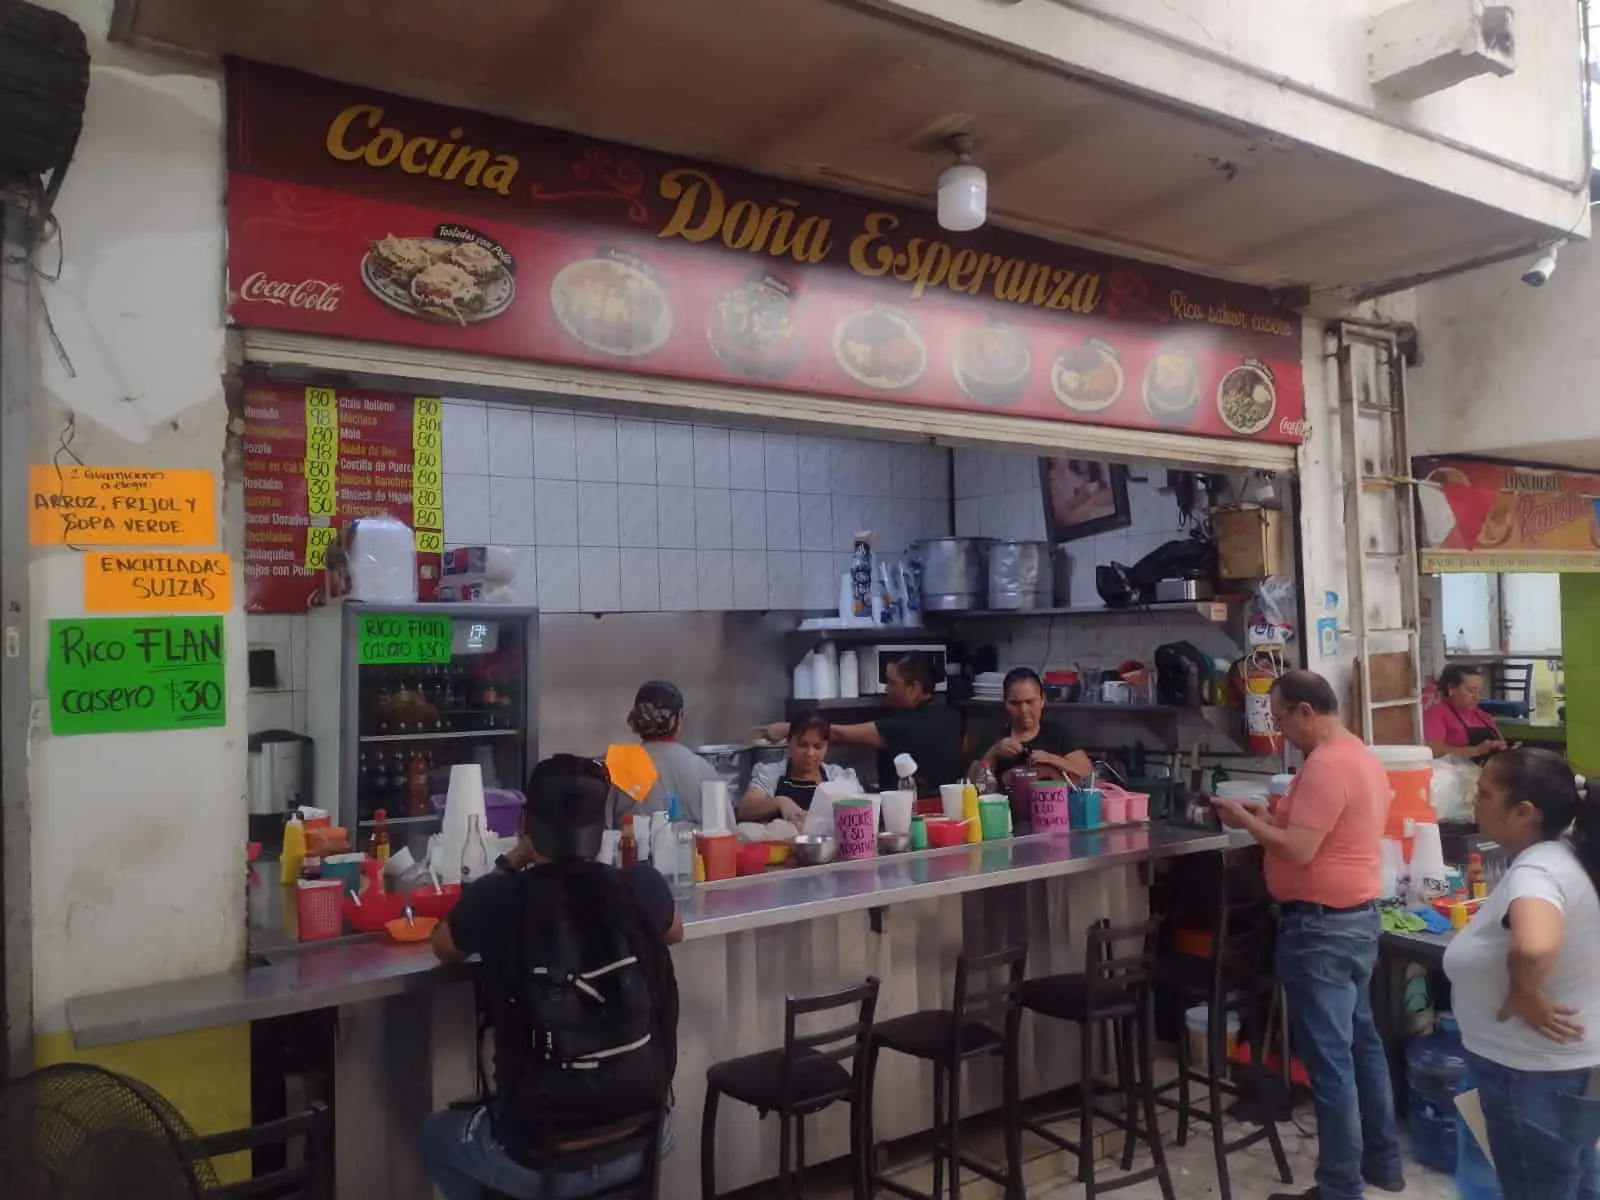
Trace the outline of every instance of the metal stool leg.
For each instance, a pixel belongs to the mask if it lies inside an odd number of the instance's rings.
[[[794,1184],[792,1146],[792,1127],[789,1115],[780,1111],[779,1116],[780,1144],[779,1159],[779,1194],[782,1200],[797,1200]]]
[[[1138,1103],[1134,1019],[1126,1019],[1115,1022],[1114,1032],[1117,1040],[1117,1059],[1124,1100],[1124,1143],[1121,1168],[1124,1172],[1132,1170],[1138,1136]]]
[[[1094,1200],[1095,1193],[1094,1099],[1095,1095],[1094,1056],[1094,1028],[1087,1020],[1080,1028],[1080,1050],[1083,1063],[1081,1090],[1082,1107],[1080,1117],[1079,1167],[1078,1180],[1086,1185],[1085,1200]]]
[[[1007,1181],[1005,1192],[1006,1200],[1025,1200],[1021,1145],[1021,1115],[1019,1067],[1017,1038],[1012,1038],[1005,1048],[1003,1060],[1003,1101],[1005,1148]]]
[[[936,1200],[943,1194],[945,1161],[950,1141],[949,1131],[947,1127],[947,1105],[946,1092],[948,1084],[945,1070],[938,1064],[934,1065],[934,1148],[932,1170],[932,1195]]]
[[[716,1200],[715,1174],[715,1126],[720,1092],[708,1081],[702,1119],[700,1158],[702,1200]]]
[[[1176,1200],[1175,1194],[1161,1139],[1154,1089],[1154,1015],[1153,998],[1148,995],[1136,1020],[1138,1026],[1137,1037],[1141,1083],[1140,1089],[1145,1126],[1148,1133],[1148,1141],[1163,1200]]]
[[[1232,1200],[1231,1181],[1227,1158],[1227,1142],[1224,1126],[1224,1102],[1220,1079],[1227,1067],[1226,1044],[1227,1010],[1218,1011],[1218,1006],[1212,1006],[1207,1019],[1207,1088],[1214,1158],[1218,1175],[1219,1194],[1222,1200]]]
[[[1178,1125],[1175,1143],[1180,1147],[1186,1146],[1188,1140],[1191,1098],[1190,1094],[1191,1066],[1187,1033],[1187,1025],[1185,1020],[1177,1044],[1178,1082]]]
[[[951,1200],[959,1200],[961,1169],[959,1145],[960,1131],[960,1059],[950,1066],[947,1098],[949,1109],[947,1125],[950,1180],[949,1193]]]

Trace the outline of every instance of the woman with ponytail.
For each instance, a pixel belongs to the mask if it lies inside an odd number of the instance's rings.
[[[1595,1200],[1600,1197],[1600,1167],[1595,1146],[1600,1136],[1600,836],[1600,806],[1562,758],[1547,750],[1516,748],[1497,755],[1483,770],[1476,798],[1478,828],[1504,848],[1511,865],[1465,929],[1452,939],[1443,963],[1453,987],[1454,1009],[1482,1105],[1495,1167],[1505,1200]]]

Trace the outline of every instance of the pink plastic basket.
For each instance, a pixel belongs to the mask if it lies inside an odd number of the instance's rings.
[[[321,880],[302,880],[297,883],[296,894],[299,940],[303,942],[337,938],[342,932],[344,882],[338,879]]]

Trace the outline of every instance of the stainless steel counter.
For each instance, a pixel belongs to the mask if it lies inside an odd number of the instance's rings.
[[[1224,834],[1156,825],[1096,833],[1033,837],[774,873],[699,887],[679,904],[688,941],[837,916],[869,908],[930,899],[1223,848],[1228,844]],[[379,935],[267,952],[243,970],[81,998],[67,1004],[68,1024],[79,1047],[94,1047],[323,1008],[359,1004],[434,986],[460,974],[438,966],[427,946],[399,945]]]

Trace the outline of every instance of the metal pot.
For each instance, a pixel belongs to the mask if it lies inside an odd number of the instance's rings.
[[[979,538],[939,538],[913,542],[910,548],[912,560],[919,569],[922,608],[924,612],[960,611],[980,608],[987,601],[985,552],[991,540]]]
[[[987,560],[987,607],[992,610],[1021,611],[1050,607],[1053,600],[1054,585],[1050,565],[1050,545],[1041,541],[996,541],[989,546]]]

